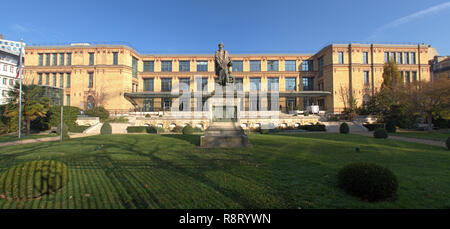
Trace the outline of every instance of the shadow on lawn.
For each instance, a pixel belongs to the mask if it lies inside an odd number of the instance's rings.
[[[199,146],[200,144],[200,135],[192,135],[174,134],[165,134],[167,135],[162,135],[160,136],[166,137],[173,138],[186,141],[196,146]]]

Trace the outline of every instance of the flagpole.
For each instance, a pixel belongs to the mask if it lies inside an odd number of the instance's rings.
[[[23,39],[21,39],[21,44],[19,56],[19,64],[21,64],[17,67],[19,67],[18,72],[19,70],[19,82],[20,86],[19,91],[19,125],[18,136],[19,140],[21,138],[22,120],[22,77],[22,72],[21,70],[22,60],[23,43]]]

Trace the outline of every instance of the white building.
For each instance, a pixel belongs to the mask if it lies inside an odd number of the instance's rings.
[[[8,91],[10,91],[14,86],[14,84],[19,82],[17,78],[16,79],[17,73],[17,66],[20,50],[23,45],[19,42],[0,39],[0,106],[6,103],[8,95]],[[4,38],[1,35],[0,38]]]

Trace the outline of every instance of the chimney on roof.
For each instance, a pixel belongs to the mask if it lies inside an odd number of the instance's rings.
[[[4,35],[2,34],[0,34],[0,39],[4,39]]]

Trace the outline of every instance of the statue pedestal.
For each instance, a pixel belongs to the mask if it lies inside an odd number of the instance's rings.
[[[200,140],[200,146],[207,148],[227,148],[248,147],[249,145],[248,137],[245,134],[242,128],[237,122],[215,122],[209,126]]]

